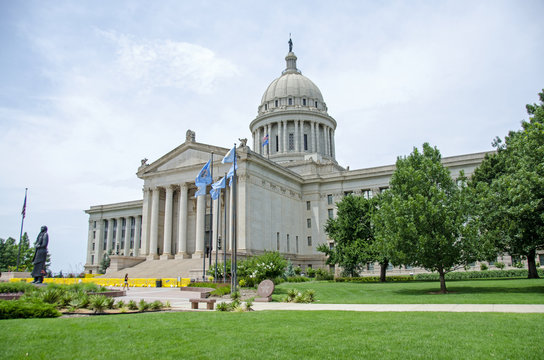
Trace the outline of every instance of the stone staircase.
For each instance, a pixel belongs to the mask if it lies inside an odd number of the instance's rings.
[[[202,259],[160,259],[158,260],[147,260],[134,266],[115,271],[109,272],[107,271],[105,275],[101,276],[103,278],[123,278],[128,272],[129,278],[175,278],[179,277],[186,278],[202,278]],[[208,269],[208,259],[206,259],[206,272]],[[212,262],[212,268],[214,265],[213,260]]]

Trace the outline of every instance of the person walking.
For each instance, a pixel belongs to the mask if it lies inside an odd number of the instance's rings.
[[[124,280],[123,290],[129,290],[128,281],[129,280],[128,273],[126,273]]]

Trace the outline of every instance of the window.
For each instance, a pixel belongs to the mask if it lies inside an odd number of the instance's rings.
[[[302,99],[303,106],[306,106],[306,99]]]
[[[334,210],[332,209],[328,209],[328,217],[329,219],[333,219],[334,217]]]
[[[93,227],[95,230],[96,226],[96,221],[94,221],[93,223]]]
[[[318,105],[318,103],[316,100],[315,102],[315,106],[317,109]]]
[[[267,104],[264,105],[264,106],[265,111],[266,110],[268,109]]]
[[[345,191],[344,194],[344,196],[352,195],[353,193],[353,191]]]
[[[310,236],[308,236],[307,239],[308,246],[312,246],[312,237]]]
[[[95,244],[93,241],[92,246],[92,251],[96,250],[95,249]]]
[[[291,251],[290,250],[290,236],[291,235],[287,234],[286,242],[287,248],[287,252]]]
[[[279,139],[278,135],[275,136],[276,144],[276,152],[279,152]]]
[[[107,221],[109,220],[104,220],[104,229],[103,246],[103,250],[106,250],[107,248],[108,229],[109,222]]]
[[[330,195],[327,195],[327,201],[328,205],[333,205],[333,198],[332,194],[328,194]]]
[[[288,100],[288,105],[293,105],[293,100],[294,99],[290,98]]]
[[[280,249],[280,234],[281,233],[277,232],[277,251],[281,250]]]
[[[389,189],[389,187],[387,186],[385,187],[380,187],[379,189],[380,193],[381,193]]]
[[[307,221],[307,228],[311,228],[311,218],[308,218]]]
[[[299,251],[299,247],[298,236],[296,236],[296,253],[300,252]]]
[[[310,201],[306,201],[306,207],[307,211],[310,211],[311,209],[311,203]]]
[[[288,138],[288,142],[289,150],[294,150],[295,146],[294,145],[294,135],[293,133],[289,133]]]
[[[95,263],[94,262],[94,255],[91,255],[91,264]],[[92,274],[92,269],[91,272]]]
[[[128,226],[126,219],[123,219],[122,222],[122,230],[121,235],[124,239],[125,237],[126,232],[127,228],[127,224]]]
[[[539,261],[542,267],[543,264],[544,266],[544,255],[539,255]]]
[[[117,219],[114,219],[113,222],[113,239],[116,239],[117,235],[117,223],[118,223]]]
[[[275,100],[275,107],[278,107],[278,100]]]
[[[93,239],[97,238],[96,237],[96,231],[93,230]]]
[[[334,249],[334,244],[335,243],[331,242],[329,244],[329,249],[332,250]]]
[[[372,197],[372,190],[368,189],[363,189],[362,192],[363,197],[367,199],[373,198]]]
[[[370,270],[374,270],[374,263],[372,263],[368,262],[366,267],[368,271],[369,270],[370,272]]]
[[[307,134],[304,134],[303,139],[304,137],[304,150],[307,151],[308,149],[308,138]]]

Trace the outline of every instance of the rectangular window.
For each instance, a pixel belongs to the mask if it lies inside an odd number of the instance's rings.
[[[281,250],[280,249],[280,234],[281,233],[277,232],[277,251]]]
[[[344,194],[344,196],[352,195],[353,193],[353,191],[345,191]]]
[[[275,136],[276,144],[276,152],[279,152],[279,139],[278,135]]]
[[[96,228],[96,221],[94,221],[93,224],[93,228]]]
[[[330,195],[327,195],[327,201],[328,205],[333,205],[333,198],[332,194],[328,194]]]
[[[307,134],[304,134],[304,150],[307,151],[308,149],[308,138]]]
[[[286,242],[287,248],[287,252],[291,251],[290,250],[290,236],[291,235],[287,234]]]
[[[372,190],[368,189],[363,189],[362,192],[363,197],[367,199],[373,198],[372,197]]]
[[[304,106],[306,106],[306,99],[302,99],[303,105]]]
[[[544,255],[539,255],[539,261],[542,267],[544,264]]]
[[[298,236],[296,236],[296,245],[295,243],[296,247],[296,253],[300,252],[299,251],[299,247]]]
[[[289,150],[294,150],[295,146],[294,143],[294,135],[293,133],[289,133],[288,138],[288,144]]]
[[[318,103],[316,100],[315,102],[315,106],[317,109],[318,105]]]
[[[279,104],[278,105],[278,100],[275,100],[275,107],[277,108]]]
[[[288,104],[291,105],[293,105],[293,101],[292,98],[289,98],[288,100]]]
[[[122,222],[122,230],[121,234],[122,238],[125,238],[126,231],[127,227],[127,223],[126,219],[123,219]]]
[[[264,108],[266,111],[268,107],[267,108],[267,104],[266,105],[265,103]]]
[[[306,201],[306,207],[307,211],[310,211],[311,209],[311,203],[310,201]]]
[[[379,189],[380,193],[381,193],[389,189],[389,187],[387,186],[385,187],[380,187]]]
[[[374,263],[372,263],[368,262],[366,268],[367,266],[367,270],[374,270]]]
[[[91,255],[91,264],[94,264],[94,255]]]
[[[308,246],[312,246],[312,237],[310,236],[308,236],[307,239]]]
[[[92,251],[96,250],[95,249],[95,244],[93,241],[92,246]]]
[[[308,218],[307,221],[307,228],[311,228],[311,218]]]
[[[333,219],[334,217],[334,210],[332,209],[328,209],[328,217],[329,219]]]
[[[96,237],[96,231],[93,230],[93,239],[97,238]]]

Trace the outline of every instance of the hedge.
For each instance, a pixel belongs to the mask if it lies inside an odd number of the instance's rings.
[[[33,284],[28,283],[24,282],[4,282],[0,283],[0,293],[24,293],[28,291],[31,291],[36,289]]]
[[[380,282],[380,276],[369,276],[367,277],[340,277],[334,278],[335,282],[350,282],[361,283],[376,282]],[[398,276],[387,276],[386,279],[387,282],[398,282],[411,281],[415,280],[413,276],[405,275],[400,275]]]
[[[36,301],[12,300],[0,300],[0,319],[9,319],[32,318],[48,318],[57,317],[62,314],[56,309],[54,305]]]
[[[447,280],[454,280],[477,279],[489,279],[512,278],[527,278],[528,274],[528,269],[514,269],[510,270],[495,270],[477,271],[455,272],[446,273],[445,278]],[[415,280],[422,281],[439,281],[439,273],[424,273],[415,275]],[[544,277],[544,269],[538,269],[539,276]]]

